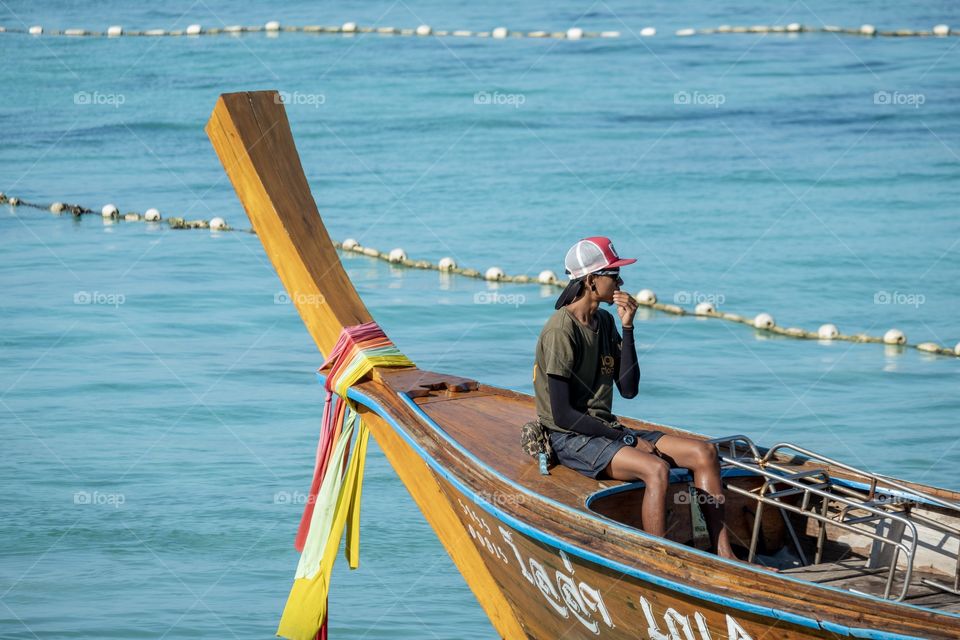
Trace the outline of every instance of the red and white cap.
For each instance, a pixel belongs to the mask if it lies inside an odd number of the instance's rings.
[[[636,262],[633,258],[620,258],[615,249],[610,239],[606,237],[598,236],[583,239],[577,242],[567,253],[565,259],[565,265],[566,271],[573,280],[595,272],[607,269],[613,269]]]

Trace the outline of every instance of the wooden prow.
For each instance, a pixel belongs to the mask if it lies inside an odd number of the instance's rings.
[[[220,96],[205,129],[242,203],[253,226],[301,318],[323,355],[329,355],[343,327],[369,322],[372,318],[349,279],[319,214],[304,173],[279,93],[274,90],[225,94]]]
[[[278,92],[272,91],[222,94],[205,129],[270,259],[317,346],[325,356],[330,354],[343,327],[369,322],[372,318],[345,272],[311,195]],[[381,416],[361,407],[364,418],[387,457],[473,591],[501,638],[527,637],[513,609],[489,571],[479,550],[470,543],[467,530],[424,460],[406,444],[401,435]],[[472,380],[408,368],[375,370],[374,377],[383,397],[397,403],[396,392],[404,392],[417,396],[444,390],[448,393],[468,392],[478,387]]]

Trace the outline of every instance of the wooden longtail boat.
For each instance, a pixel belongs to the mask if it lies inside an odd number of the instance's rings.
[[[721,456],[729,530],[754,561],[781,562],[780,573],[745,563],[723,560],[698,548],[702,516],[689,491],[690,477],[680,469],[671,474],[667,538],[651,537],[638,527],[643,484],[595,481],[558,466],[545,476],[519,446],[519,426],[536,416],[532,397],[460,377],[412,368],[379,368],[348,391],[376,440],[503,638],[639,638],[693,640],[781,638],[960,638],[960,591],[958,581],[958,544],[960,540],[960,494],[861,471],[787,443],[761,449],[742,435],[715,439]],[[276,92],[222,94],[207,125],[208,134],[263,245],[321,353],[329,354],[342,329],[372,320],[348,278],[311,195],[282,104]],[[705,438],[687,431],[626,418],[627,426]]]

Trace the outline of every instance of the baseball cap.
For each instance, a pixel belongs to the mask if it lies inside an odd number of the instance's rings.
[[[600,236],[584,238],[577,242],[567,253],[564,261],[566,272],[574,279],[583,277],[591,273],[606,269],[612,269],[637,262],[632,258],[620,258],[609,238]]]

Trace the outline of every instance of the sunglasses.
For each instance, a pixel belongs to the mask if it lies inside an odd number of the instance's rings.
[[[619,274],[619,270],[609,270],[605,271],[601,270],[594,273],[597,275],[608,276],[614,279],[619,287],[625,283]]]

